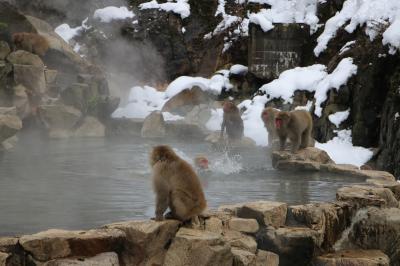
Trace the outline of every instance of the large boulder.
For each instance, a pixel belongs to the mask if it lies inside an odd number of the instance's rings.
[[[46,127],[48,131],[49,136],[57,138],[64,137],[68,137],[71,135],[70,132],[73,127],[77,125],[78,121],[80,120],[82,116],[81,112],[73,107],[64,105],[41,105],[38,109],[39,116]]]
[[[7,61],[8,61],[14,65],[28,65],[32,66],[41,67],[44,71],[44,64],[42,60],[38,55],[22,50],[17,50],[17,51],[10,53],[7,57]]]
[[[380,250],[389,256],[391,266],[400,266],[400,208],[390,208],[380,209],[373,207],[371,207],[365,210],[361,210],[362,214],[357,217],[351,230],[348,237],[351,244],[360,249],[375,249]]]
[[[210,95],[201,89],[200,87],[195,86],[192,88],[183,90],[171,98],[166,102],[162,108],[162,112],[168,112],[184,116],[192,110],[196,105],[205,104],[209,103],[213,100]]]
[[[333,253],[325,254],[314,259],[313,264],[315,266],[343,266],[347,265],[356,266],[387,266],[391,265],[390,260],[387,255],[382,252],[378,250],[344,250]]]
[[[247,218],[256,219],[260,225],[264,225],[276,227],[284,226],[286,220],[287,210],[287,205],[286,203],[267,201],[258,201],[256,202],[246,203],[237,209],[236,215],[241,218]]]
[[[259,229],[259,225],[256,219],[249,219],[237,218],[233,217],[235,218],[230,219],[228,223],[228,227],[232,230],[241,232],[246,233],[256,233]]]
[[[180,228],[169,248],[163,265],[167,266],[194,265],[203,266],[201,265],[217,266],[232,265],[233,257],[230,245],[226,243],[220,235],[211,232],[185,228]]]
[[[22,236],[19,241],[24,250],[30,253],[35,260],[41,261],[45,262],[54,259],[76,256],[91,257],[104,252],[115,251],[120,249],[126,234],[118,229],[101,229],[85,231],[69,231],[53,229],[50,230],[31,235]]]
[[[369,207],[367,206],[386,207],[399,207],[399,203],[390,189],[381,187],[377,187],[361,185],[356,185],[352,186],[348,186],[338,189],[336,196],[337,200],[342,201],[346,201],[352,204],[358,208]]]
[[[38,96],[43,95],[46,91],[46,83],[44,73],[44,68],[36,66],[28,65],[20,65],[14,64],[14,79],[16,84],[21,84],[32,92],[33,92],[33,95]]]
[[[154,111],[149,115],[145,118],[141,131],[141,136],[144,138],[161,138],[165,137],[166,133],[166,127],[163,115],[162,113],[158,111]]]
[[[7,42],[3,41],[0,41],[0,60],[4,60],[8,55],[11,51],[11,50]]]
[[[178,229],[179,222],[174,220],[167,220],[162,222],[148,221],[133,221],[110,224],[105,226],[107,228],[117,229],[123,231],[126,235],[124,246],[122,250],[122,262],[126,265],[163,265],[165,255],[167,251],[167,247],[174,237]]]
[[[18,115],[22,120],[31,114],[31,109],[27,92],[27,89],[21,84],[19,85],[18,85],[13,88],[14,92],[13,99],[13,104],[16,108],[16,111]]]
[[[105,135],[105,127],[97,118],[90,116],[86,116],[83,120],[81,124],[77,129],[72,132],[71,133],[72,136],[77,137],[104,137]]]

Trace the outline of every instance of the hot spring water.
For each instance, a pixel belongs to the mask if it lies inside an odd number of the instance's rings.
[[[44,141],[37,139],[21,139],[15,151],[3,154],[0,160],[0,236],[32,233],[51,228],[74,229],[87,229],[118,221],[133,219],[148,219],[154,215],[154,197],[151,186],[151,172],[148,163],[148,154],[151,147],[159,143],[130,138],[121,140],[95,139]],[[247,151],[231,156],[223,152],[211,152],[208,145],[204,143],[173,143],[167,143],[174,147],[181,157],[191,162],[196,155],[206,155],[209,159],[211,172],[201,176],[209,207],[215,208],[221,205],[260,200],[282,201],[294,204],[333,200],[337,188],[350,183],[360,183],[362,179],[352,178],[345,178],[335,175],[313,173],[289,172],[278,172],[272,168],[270,159],[265,149]]]

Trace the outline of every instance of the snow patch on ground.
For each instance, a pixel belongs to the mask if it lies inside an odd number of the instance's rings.
[[[233,65],[232,65],[229,71],[230,71],[230,73],[237,75],[243,75],[247,74],[248,70],[248,67],[243,65],[237,64]]]
[[[114,20],[123,20],[128,18],[132,18],[136,15],[133,12],[128,10],[128,8],[123,6],[119,7],[111,6],[109,6],[104,8],[95,10],[93,17],[100,20],[101,22],[108,23]]]
[[[83,19],[81,26],[75,27],[76,28],[72,28],[67,24],[65,23],[60,25],[54,29],[55,33],[57,33],[62,39],[68,43],[83,30],[88,29],[90,29],[90,26],[87,25],[88,19],[87,17],[84,21]]]
[[[340,124],[348,118],[350,114],[350,109],[347,110],[339,112],[337,112],[328,116],[329,121],[335,125],[338,128]]]
[[[338,164],[351,164],[355,165],[359,167],[364,164],[372,158],[373,152],[368,149],[361,147],[353,146],[352,142],[351,131],[349,130],[342,130],[337,132],[338,136],[334,138],[326,143],[320,143],[316,142],[315,146],[320,149],[325,150],[334,162]]]
[[[400,24],[400,1],[396,0],[346,0],[343,5],[342,9],[326,22],[324,30],[317,40],[318,43],[314,50],[315,55],[318,56],[326,49],[330,40],[335,37],[337,32],[341,27],[345,26],[345,30],[350,33],[354,32],[359,27],[365,26],[365,33],[369,36],[371,41],[383,32],[383,44],[388,45],[391,49],[391,53],[395,53],[396,49],[400,49],[400,34],[399,30]]]
[[[160,4],[155,0],[152,1],[140,4],[139,7],[141,9],[159,9],[168,12],[172,12],[177,14],[181,16],[182,19],[186,18],[190,16],[190,6],[188,2],[188,0],[176,0],[175,2],[169,1],[166,3],[162,3]]]

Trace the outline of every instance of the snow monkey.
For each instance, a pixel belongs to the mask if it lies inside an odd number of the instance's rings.
[[[284,150],[287,137],[290,139],[292,145],[291,149],[292,153],[296,153],[300,149],[310,146],[311,135],[313,127],[313,123],[312,118],[309,112],[304,110],[295,110],[288,112],[280,112],[276,115],[275,122],[276,131],[279,137],[280,141],[280,150]]]
[[[243,136],[244,127],[242,117],[241,119],[240,113],[238,108],[234,103],[230,102],[225,102],[223,106],[223,121],[221,127],[220,138],[222,139],[224,132],[225,128],[229,139],[241,139]]]
[[[49,44],[45,37],[35,33],[20,32],[18,33],[14,33],[12,36],[12,41],[16,49],[20,49],[33,53],[43,57],[49,48]]]
[[[261,114],[261,119],[263,120],[265,128],[267,129],[268,133],[268,146],[272,147],[273,141],[273,140],[277,134],[276,133],[275,122],[275,118],[276,116],[279,112],[279,110],[271,107],[268,107],[264,109]]]
[[[159,221],[168,218],[177,219],[181,221],[186,221],[199,214],[206,208],[206,200],[199,178],[189,163],[180,158],[168,145],[161,145],[153,148],[150,157],[150,164],[153,170],[153,186],[156,196],[156,203],[155,220]],[[164,216],[164,213],[169,206],[170,212]]]
[[[199,155],[195,157],[194,162],[195,166],[199,169],[204,170],[208,170],[209,168],[209,163],[208,159],[204,156],[203,155]]]

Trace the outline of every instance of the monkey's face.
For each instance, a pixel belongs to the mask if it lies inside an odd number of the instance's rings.
[[[150,165],[153,166],[158,162],[169,161],[173,160],[173,159],[178,156],[175,153],[172,149],[172,148],[167,145],[161,145],[154,147],[151,153],[150,158]]]
[[[269,112],[269,110],[264,110],[261,115],[262,120],[265,122],[269,122],[272,118],[272,113]]]
[[[209,162],[207,158],[203,156],[199,156],[195,158],[195,165],[200,168],[203,169],[208,169],[208,166]]]
[[[283,127],[287,126],[290,120],[290,114],[287,112],[281,112],[276,116],[275,121],[275,126],[277,129],[281,129]]]

